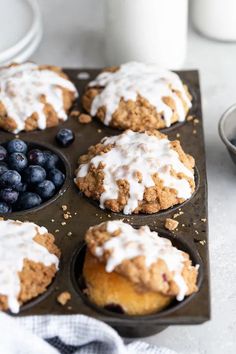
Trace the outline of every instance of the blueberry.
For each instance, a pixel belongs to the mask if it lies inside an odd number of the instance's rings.
[[[63,147],[67,147],[68,146],[74,141],[75,137],[74,133],[69,129],[67,129],[63,128],[59,130],[56,136],[56,140],[59,145]]]
[[[15,185],[14,189],[18,192],[25,192],[27,188],[27,184],[22,182],[18,183],[20,184]]]
[[[234,144],[232,145],[236,146],[236,138],[234,138],[230,140],[231,144]]]
[[[20,210],[24,210],[32,208],[38,206],[42,203],[42,199],[41,198],[38,194],[29,192],[24,192],[19,196],[17,204],[17,209]]]
[[[56,167],[59,161],[59,157],[55,154],[50,151],[44,151],[45,161],[44,168],[47,170],[49,170]]]
[[[7,151],[4,147],[0,145],[0,161],[4,161],[5,160],[7,155]]]
[[[7,164],[4,162],[0,162],[0,175],[7,171],[8,169]]]
[[[10,153],[18,152],[23,153],[25,154],[27,151],[27,144],[23,141],[19,139],[16,139],[9,141],[7,145],[7,151]]]
[[[44,180],[44,181],[40,183],[36,186],[35,191],[39,194],[42,199],[48,199],[52,197],[55,193],[55,188],[54,184],[50,181],[48,180]]]
[[[37,149],[33,149],[29,151],[28,156],[29,163],[35,165],[39,165],[43,166],[45,162],[45,156],[43,152],[41,150]]]
[[[21,182],[21,176],[17,171],[11,170],[7,170],[9,171],[5,171],[0,177],[0,188],[4,188],[11,187],[13,188]]]
[[[24,171],[24,179],[26,183],[30,184],[34,184],[41,183],[46,177],[46,172],[44,168],[40,166],[34,165],[29,165]]]
[[[48,172],[48,176],[49,180],[51,180],[54,184],[56,188],[60,188],[64,182],[65,180],[65,175],[59,170],[55,168],[53,169],[52,169]]]
[[[13,204],[17,201],[19,193],[11,188],[6,188],[1,190],[0,191],[0,199],[5,202],[9,204]]]
[[[28,164],[28,162],[26,156],[22,153],[17,152],[10,154],[10,156],[8,158],[8,164],[10,168],[19,172],[26,168]]]
[[[8,204],[4,202],[0,202],[0,214],[3,214],[11,212],[11,208]]]

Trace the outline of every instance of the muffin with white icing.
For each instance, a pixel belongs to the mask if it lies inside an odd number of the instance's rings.
[[[87,154],[80,157],[79,162],[79,166],[76,172],[75,182],[79,189],[88,197],[98,200],[102,209],[106,208],[116,212],[123,212],[124,214],[139,213],[153,213],[166,209],[183,202],[190,198],[195,189],[194,174],[194,159],[183,151],[179,141],[169,141],[167,136],[155,130],[146,132],[135,132],[128,130],[119,135],[103,138],[99,144],[90,147]]]
[[[54,242],[54,236],[48,232],[46,228],[42,227],[30,222],[23,222],[11,220],[5,220],[1,219],[0,222],[0,310],[9,310],[14,313],[18,313],[21,305],[34,298],[46,291],[48,286],[52,281],[58,269],[60,252]]]
[[[149,129],[159,129],[169,127],[176,122],[183,122],[191,106],[191,96],[186,85],[183,84],[180,78],[176,73],[163,69],[156,65],[136,62],[130,62],[120,66],[106,69],[96,77],[94,81],[91,81],[87,87],[82,99],[84,109],[93,116],[97,116],[105,125],[124,130],[129,129],[136,131],[141,131]]]
[[[87,232],[85,238],[87,245],[86,253],[83,270],[83,274],[86,286],[85,292],[88,296],[90,300],[98,306],[116,310],[131,315],[142,315],[149,314],[160,311],[168,306],[175,298],[180,302],[187,296],[197,291],[197,287],[198,265],[193,266],[188,254],[174,247],[168,239],[158,236],[157,232],[152,232],[148,226],[143,226],[137,229],[119,220],[106,222],[90,228]]]
[[[33,63],[28,62],[23,64],[14,64],[0,68],[0,128],[10,132],[17,133],[23,130],[30,131],[37,129],[44,129],[55,126],[68,119],[68,112],[71,107],[73,102],[78,95],[76,88],[73,83],[69,80],[67,76],[60,68],[53,66],[39,66]]]

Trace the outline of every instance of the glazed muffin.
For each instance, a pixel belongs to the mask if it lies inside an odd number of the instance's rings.
[[[46,228],[42,227],[30,222],[23,222],[11,220],[5,220],[1,219],[0,222],[0,310],[9,310],[14,313],[18,313],[21,305],[34,298],[46,291],[48,286],[52,281],[58,269],[60,251],[54,243],[54,236],[48,232]]]
[[[83,270],[83,274],[86,285],[86,294],[93,303],[100,307],[119,309],[119,311],[130,315],[142,315],[149,314],[160,311],[167,307],[175,298],[179,301],[198,290],[196,283],[198,274],[198,265],[193,266],[188,254],[174,247],[168,239],[159,237],[157,233],[150,230],[148,226],[143,226],[137,229],[119,220],[106,222],[90,228],[87,232],[85,238],[87,245],[86,253]]]
[[[60,68],[53,66],[39,66],[33,63],[28,62],[23,64],[14,64],[0,68],[0,128],[13,133],[17,133],[23,130],[30,131],[37,129],[42,129],[55,126],[61,122],[67,120],[68,116],[67,114],[73,102],[78,95],[76,88],[73,83],[69,80],[67,76]]]
[[[194,159],[183,151],[179,141],[169,141],[167,137],[156,130],[145,132],[135,132],[128,130],[120,135],[104,138],[99,144],[90,147],[87,154],[80,157],[79,162],[79,166],[76,172],[75,182],[78,187],[86,196],[99,201],[102,209],[106,208],[116,212],[123,212],[124,214],[139,213],[146,213],[151,214],[183,202],[190,198],[195,189],[194,174]]]
[[[150,129],[159,129],[169,127],[176,122],[183,122],[191,106],[191,96],[186,85],[184,85],[178,75],[173,72],[162,69],[157,65],[134,62],[130,62],[120,66],[106,69],[97,76],[95,80],[89,83],[82,98],[83,108],[93,116],[97,116],[105,125],[124,130],[129,129],[136,131],[142,131]]]

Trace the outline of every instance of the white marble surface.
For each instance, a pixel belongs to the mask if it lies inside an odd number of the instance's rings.
[[[235,265],[236,247],[236,170],[218,136],[217,126],[220,116],[227,107],[236,101],[236,44],[226,44],[205,39],[190,29],[188,52],[185,68],[196,68],[200,70],[203,99],[203,104],[205,135],[207,155],[207,166],[209,190],[209,215],[211,270],[212,302],[212,320],[204,325],[194,326],[182,326],[170,327],[161,333],[145,339],[149,342],[167,346],[184,354],[222,354],[231,354],[236,353],[236,269]],[[44,16],[44,35],[42,43],[32,59],[42,63],[50,63],[70,67],[96,67],[105,65],[105,60],[103,52],[104,45],[103,38],[104,32],[103,25],[104,15],[103,0],[49,0],[39,0]]]

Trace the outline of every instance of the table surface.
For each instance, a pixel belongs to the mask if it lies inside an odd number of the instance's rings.
[[[236,194],[236,168],[231,161],[225,148],[218,137],[218,121],[223,112],[236,101],[236,44],[228,44],[205,39],[191,29],[189,33],[188,54],[184,69],[199,69],[200,75],[202,92],[207,164],[209,203],[210,257],[211,265],[212,311],[212,320],[202,325],[196,326],[172,326],[155,336],[144,338],[147,342],[165,346],[185,354],[214,354],[218,353],[231,354],[236,352],[235,328],[236,324],[236,272],[233,264],[236,250],[236,220],[235,216]],[[40,46],[31,59],[41,63],[48,63],[71,67],[101,67],[106,64],[104,54],[104,0],[72,0],[68,1],[60,0],[39,0],[44,17],[44,36]]]

